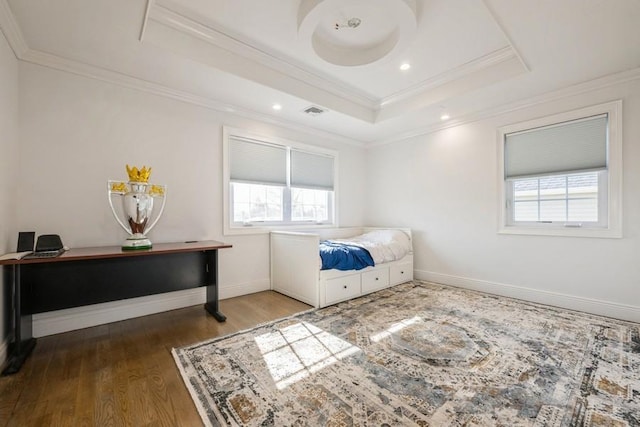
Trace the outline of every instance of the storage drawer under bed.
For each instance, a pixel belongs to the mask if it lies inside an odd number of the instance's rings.
[[[362,273],[361,278],[361,282],[362,294],[364,294],[372,292],[388,287],[389,283],[389,268],[380,268],[375,270]]]
[[[390,284],[394,285],[402,283],[413,280],[413,263],[403,263],[396,265],[390,266],[389,272],[390,280]]]
[[[360,274],[354,274],[339,278],[327,280],[325,287],[325,304],[327,305],[359,296],[361,292]]]

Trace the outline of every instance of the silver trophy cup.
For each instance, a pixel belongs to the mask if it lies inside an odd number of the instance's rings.
[[[154,228],[163,212],[166,200],[166,186],[151,184],[147,182],[151,169],[144,168],[140,171],[136,168],[131,169],[127,166],[130,179],[127,183],[120,181],[108,180],[108,189],[109,203],[117,221],[130,236],[125,241],[122,246],[123,250],[151,249],[152,245],[146,234]],[[160,202],[159,210],[155,211],[153,206]],[[121,203],[117,209],[117,204],[116,198],[121,198]]]

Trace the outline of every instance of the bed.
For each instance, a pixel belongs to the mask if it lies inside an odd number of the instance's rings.
[[[413,276],[413,256],[411,230],[404,228],[369,228],[352,227],[348,228],[325,229],[312,232],[295,232],[273,231],[270,235],[271,277],[271,289],[318,308],[327,306],[412,280]],[[374,265],[355,270],[321,269],[322,263],[319,254],[320,243],[325,241],[350,243],[367,248],[376,261]],[[368,245],[367,241],[373,235],[373,246]],[[375,247],[379,242],[391,244],[381,244],[380,247]]]

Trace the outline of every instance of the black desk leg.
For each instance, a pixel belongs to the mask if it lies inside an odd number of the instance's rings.
[[[205,308],[214,318],[220,322],[226,321],[226,316],[219,311],[218,276],[217,249],[206,251],[207,276],[206,297],[207,301],[205,304]]]
[[[15,264],[11,268],[10,273],[11,295],[11,330],[12,334],[8,348],[8,360],[7,365],[2,372],[2,376],[13,374],[19,371],[23,364],[34,348],[36,343],[36,339],[32,337],[32,315],[24,313],[23,297],[26,301],[29,296],[21,294],[26,290],[22,288],[20,270],[20,265]]]

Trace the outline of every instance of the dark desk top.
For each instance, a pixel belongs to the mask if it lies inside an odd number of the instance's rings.
[[[232,245],[216,241],[196,241],[198,242],[160,243],[154,243],[152,249],[136,250],[124,250],[119,246],[90,247],[84,248],[73,248],[56,257],[51,258],[29,259],[16,260],[14,259],[0,261],[0,265],[7,265],[58,262],[88,259],[110,258],[154,255],[185,252],[192,252],[230,248]]]

